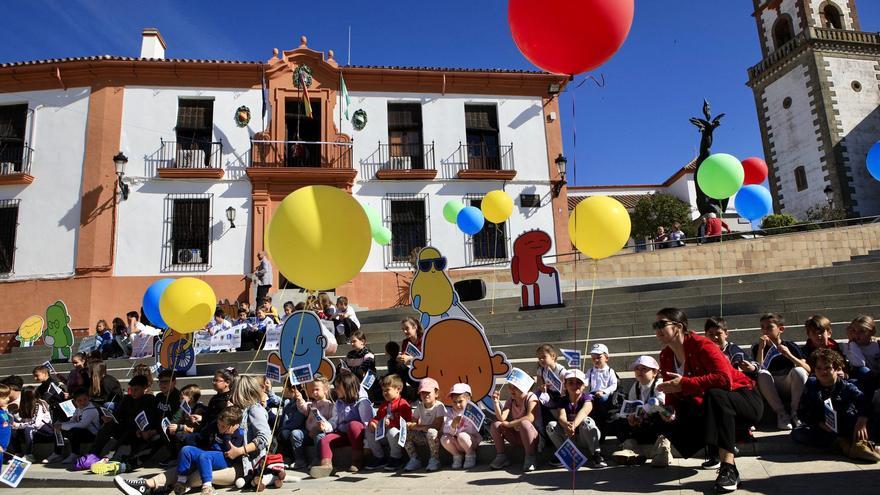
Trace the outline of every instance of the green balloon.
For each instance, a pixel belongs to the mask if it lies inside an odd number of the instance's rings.
[[[368,218],[369,223],[371,230],[372,235],[375,237],[376,233],[379,228],[383,227],[380,213],[372,206],[368,204],[361,204]]]
[[[385,246],[390,244],[391,240],[392,234],[391,230],[384,226],[380,226],[373,234],[373,238],[378,245]]]
[[[444,206],[443,210],[443,214],[446,220],[453,224],[457,224],[457,218],[460,211],[466,207],[461,200],[449,200]]]
[[[708,197],[719,200],[727,199],[735,194],[743,185],[745,174],[742,164],[737,158],[729,154],[717,153],[706,158],[699,167],[696,180],[700,188]]]

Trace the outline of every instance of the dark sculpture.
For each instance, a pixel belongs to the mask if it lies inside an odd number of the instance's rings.
[[[690,119],[690,122],[698,128],[701,134],[700,152],[697,161],[695,176],[696,177],[700,167],[705,159],[711,155],[711,148],[713,141],[713,132],[721,125],[720,120],[725,116],[724,112],[718,115],[712,120],[709,103],[704,98],[703,111],[704,119],[695,117]],[[697,198],[697,206],[701,216],[710,213],[715,213],[719,215],[725,211],[728,203],[728,199],[720,200],[715,200],[705,195],[698,184],[695,179]]]

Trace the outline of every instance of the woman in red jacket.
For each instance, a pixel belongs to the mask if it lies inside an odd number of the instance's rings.
[[[687,315],[677,308],[665,308],[658,312],[653,326],[658,339],[664,347],[660,354],[660,366],[664,382],[656,387],[666,393],[666,403],[674,407],[674,415],[663,418],[671,423],[668,436],[672,443],[685,458],[690,457],[707,445],[718,448],[721,463],[715,485],[716,492],[727,493],[735,491],[739,482],[739,475],[734,461],[735,433],[737,426],[747,427],[757,423],[763,414],[763,401],[760,394],[755,391],[751,380],[734,367],[713,341],[689,331]]]

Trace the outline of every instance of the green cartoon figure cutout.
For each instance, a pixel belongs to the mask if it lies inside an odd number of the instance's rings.
[[[66,305],[61,301],[56,301],[53,305],[49,306],[46,311],[46,329],[44,339],[45,344],[52,347],[51,361],[68,361],[71,355],[71,350],[73,343],[73,333],[69,326],[70,318]]]

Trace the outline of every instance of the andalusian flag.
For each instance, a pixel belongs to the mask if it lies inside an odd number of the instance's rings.
[[[349,118],[349,113],[350,99],[348,91],[342,74],[340,71],[340,84],[343,104],[344,114],[347,121]]]
[[[307,118],[313,118],[313,114],[311,106],[309,97],[308,88],[304,79],[304,71],[300,71],[300,84],[303,90],[303,102],[305,114]]]

